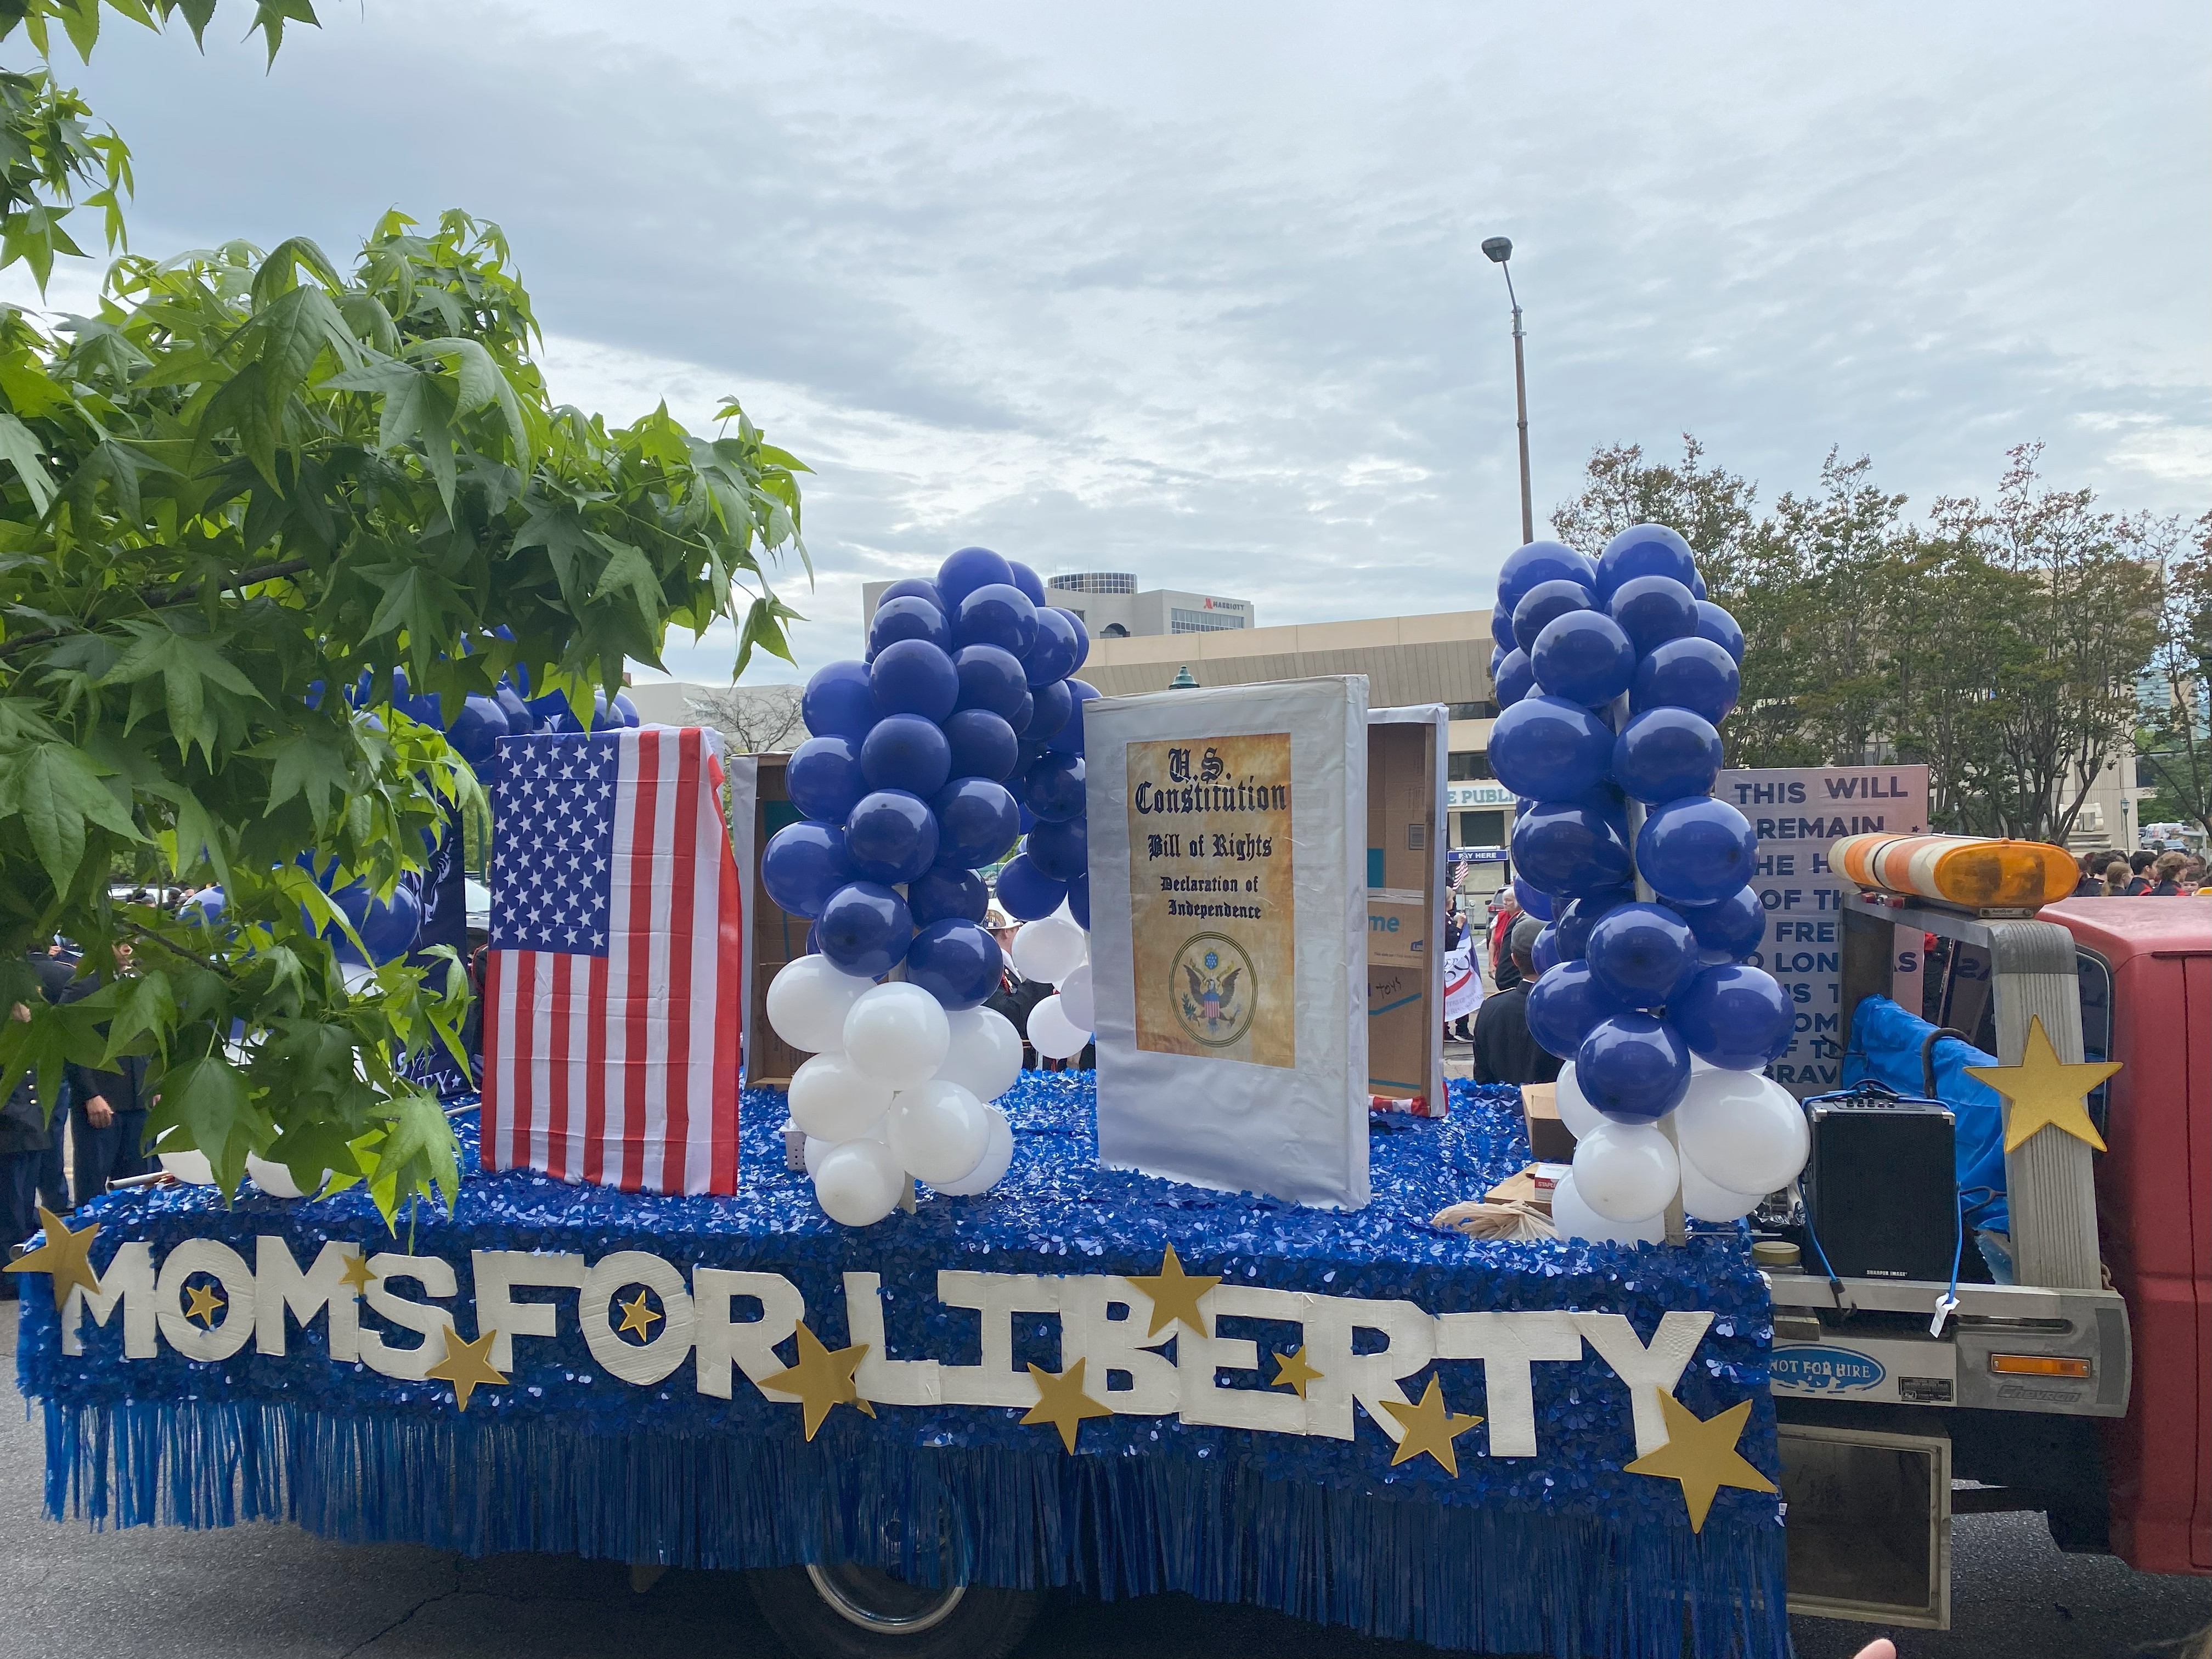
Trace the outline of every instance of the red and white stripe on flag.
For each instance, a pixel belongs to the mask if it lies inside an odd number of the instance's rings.
[[[502,738],[495,795],[494,913],[485,1015],[481,1154],[486,1170],[528,1167],[562,1179],[671,1194],[734,1193],[738,1171],[739,1043],[743,975],[740,881],[722,811],[721,735],[706,728],[647,728]]]

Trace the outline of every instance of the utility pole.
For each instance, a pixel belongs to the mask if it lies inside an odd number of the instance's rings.
[[[1528,441],[1522,313],[1511,280],[1509,263],[1512,250],[1511,240],[1502,236],[1486,239],[1481,245],[1482,251],[1492,261],[1499,264],[1507,282],[1512,313],[1512,334],[1515,358],[1522,527],[1524,544],[1534,539]]]

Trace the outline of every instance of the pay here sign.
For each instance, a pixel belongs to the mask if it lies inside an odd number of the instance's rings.
[[[1841,1069],[1841,898],[1848,884],[1829,869],[1827,850],[1836,839],[1859,833],[1925,834],[1928,810],[1928,769],[1923,763],[1881,767],[1733,769],[1721,772],[1713,793],[1743,811],[1758,836],[1757,872],[1752,884],[1767,915],[1765,933],[1751,964],[1763,968],[1781,984],[1796,1010],[1792,1047],[1771,1066],[1771,1075],[1800,1098],[1838,1088]],[[1922,936],[1917,929],[1897,928],[1893,997],[1911,1012],[1920,1012]]]

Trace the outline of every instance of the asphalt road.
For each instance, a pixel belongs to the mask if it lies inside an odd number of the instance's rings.
[[[623,1565],[562,1558],[504,1556],[474,1562],[414,1547],[333,1545],[286,1527],[263,1525],[204,1534],[160,1528],[94,1534],[81,1523],[54,1525],[40,1512],[43,1435],[14,1393],[15,1304],[0,1304],[0,1339],[7,1354],[0,1411],[0,1659],[90,1652],[101,1659],[789,1659],[736,1575],[671,1571],[643,1595],[632,1593]],[[2139,1654],[2212,1622],[2212,1581],[2140,1577],[2112,1559],[2063,1556],[2051,1546],[2039,1516],[1962,1518],[1955,1528],[1954,1626],[1948,1633],[1897,1632],[1904,1659],[2096,1659]],[[1434,1650],[1360,1639],[1277,1614],[1161,1595],[1110,1604],[1057,1603],[1024,1643],[1021,1659],[1214,1659],[1227,1652],[1261,1652],[1275,1659],[1433,1659]],[[1802,1619],[1794,1626],[1800,1659],[1848,1659],[1875,1629]]]

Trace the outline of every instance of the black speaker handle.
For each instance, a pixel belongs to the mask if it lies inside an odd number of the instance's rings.
[[[1924,1092],[1930,1100],[1936,1098],[1933,1054],[1936,1044],[1945,1037],[1955,1038],[1971,1048],[1973,1041],[1967,1034],[1949,1027],[1933,1028],[1923,1042],[1921,1054]]]

